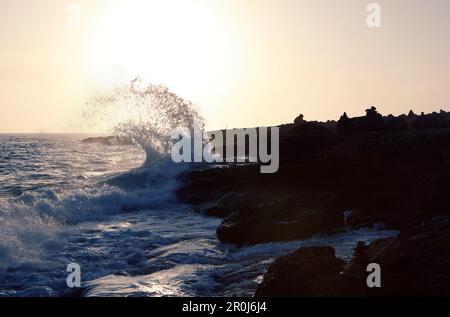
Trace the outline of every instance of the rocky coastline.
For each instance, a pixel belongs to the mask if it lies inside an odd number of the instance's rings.
[[[400,232],[400,237],[374,241],[370,246],[359,245],[352,260],[348,264],[336,258],[332,248],[303,248],[273,262],[255,296],[393,296],[450,295],[450,184],[450,113],[444,112],[416,115],[411,111],[408,115],[382,117],[372,106],[365,116],[351,119],[345,113],[338,122],[307,122],[301,115],[291,124],[280,126],[280,168],[276,174],[260,174],[258,164],[229,164],[220,168],[195,170],[181,176],[182,185],[177,194],[180,200],[193,205],[196,210],[206,215],[224,218],[216,233],[220,242],[238,245],[304,239],[317,234],[330,234],[347,226],[353,228],[366,227],[381,223]],[[376,290],[366,289],[361,255],[368,261],[378,261],[383,268],[386,286]],[[348,278],[345,271],[349,267],[357,267],[355,278]]]

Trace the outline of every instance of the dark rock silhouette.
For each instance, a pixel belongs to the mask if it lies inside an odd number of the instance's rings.
[[[230,165],[225,168],[192,171],[181,176],[183,184],[177,193],[180,199],[191,204],[206,214],[225,217],[218,231],[220,241],[239,244],[298,239],[321,233],[329,233],[343,226],[343,210],[353,210],[353,215],[348,220],[350,226],[359,227],[381,222],[398,229],[406,228],[438,215],[448,215],[450,211],[450,128],[367,131],[359,133],[338,133],[335,123],[306,122],[299,125],[285,125],[280,127],[280,168],[276,174],[260,174],[258,165]],[[380,118],[375,109],[369,109],[368,115],[376,121]],[[390,120],[406,120],[404,115]]]
[[[410,128],[410,126],[406,117],[407,116],[402,116],[396,117],[392,115],[389,116],[384,119],[384,128],[387,130],[406,130]]]
[[[115,145],[130,145],[133,143],[131,139],[122,137],[111,136],[108,136],[104,137],[92,137],[86,138],[81,141],[82,143],[91,144],[98,144],[110,146]]]
[[[222,242],[238,244],[247,243],[256,243],[289,240],[307,238],[318,233],[328,233],[332,231],[336,228],[342,226],[343,218],[339,212],[330,212],[333,206],[326,206],[326,202],[319,202],[319,200],[328,200],[327,195],[301,195],[302,199],[300,201],[300,195],[295,198],[287,196],[283,197],[280,192],[280,196],[271,200],[260,198],[255,204],[245,206],[241,204],[237,206],[237,210],[233,211],[223,222],[217,230],[218,237]],[[322,211],[316,207],[320,204],[324,205]],[[271,197],[269,192],[267,197]],[[316,209],[311,209],[313,205]],[[327,201],[331,202],[332,198]]]
[[[339,296],[339,282],[335,280],[345,263],[341,260],[336,258],[334,249],[330,247],[304,247],[289,255],[279,258],[269,267],[268,271],[265,275],[263,281],[256,291],[255,297],[294,297],[317,296]]]
[[[385,128],[383,119],[382,115],[377,112],[375,107],[370,107],[372,108],[366,110],[366,116],[353,118],[348,118],[346,112],[338,122],[338,132],[345,133],[350,133],[372,131],[377,131],[382,130]]]
[[[262,297],[299,296],[359,296],[446,296],[450,296],[450,271],[448,267],[450,256],[450,218],[436,219],[426,225],[419,226],[404,232],[398,237],[377,240],[367,247],[360,243],[355,249],[353,257],[349,262],[345,264],[335,257],[333,249],[329,247],[313,248],[301,248],[293,253],[278,259],[270,266],[255,294]],[[366,283],[367,275],[366,269],[368,263],[378,263],[382,269],[382,288],[369,288]]]
[[[338,122],[337,127],[338,132],[343,133],[358,133],[370,131],[408,130],[409,129],[432,129],[450,127],[450,114],[442,110],[438,113],[434,112],[430,114],[426,114],[422,112],[418,117],[411,109],[407,116],[405,115],[401,115],[397,117],[391,115],[384,117],[376,111],[376,107],[372,107],[366,110],[366,116],[353,118],[349,118],[346,113],[343,114]]]
[[[418,116],[414,114],[382,117],[374,108],[369,108],[365,117],[351,119],[345,114],[337,121],[317,122],[305,121],[301,116],[295,124],[280,125],[280,168],[276,174],[260,174],[259,164],[229,165],[216,169],[200,169],[185,173],[180,178],[182,184],[177,193],[179,198],[205,214],[224,218],[216,232],[220,241],[238,245],[306,238],[318,233],[327,234],[342,230],[344,226],[343,210],[351,210],[352,214],[346,221],[350,228],[368,227],[376,223],[384,223],[387,227],[402,231],[400,238],[389,240],[381,240],[368,246],[358,245],[351,263],[345,263],[335,258],[332,250],[306,249],[280,261],[270,270],[257,294],[263,296],[387,296],[449,293],[450,275],[449,233],[450,221],[434,222],[439,217],[450,219],[450,114],[443,111]],[[382,264],[387,287],[382,290],[367,290],[364,267],[369,260]],[[427,266],[424,276],[410,283],[405,280],[409,273],[417,274]],[[408,261],[405,272],[401,271],[403,258]],[[302,284],[291,284],[290,278],[297,281],[304,280]],[[321,276],[312,266],[325,271]],[[297,278],[295,268],[299,270]]]
[[[301,114],[294,120],[294,124],[299,125],[297,124],[302,124],[306,122],[304,119],[304,118],[303,114]]]

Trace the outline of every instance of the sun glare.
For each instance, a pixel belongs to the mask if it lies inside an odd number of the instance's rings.
[[[130,1],[120,1],[95,21],[86,52],[86,63],[91,78],[96,81],[108,84],[138,76],[145,81],[167,85],[178,92],[193,96],[198,92],[207,90],[216,93],[231,81],[236,62],[236,43],[219,10],[205,2],[186,0],[157,0],[145,1],[134,0]],[[216,89],[214,82],[220,83]]]

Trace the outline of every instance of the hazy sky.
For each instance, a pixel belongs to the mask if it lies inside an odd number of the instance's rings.
[[[182,96],[196,103],[208,121],[208,128],[235,127],[276,124],[290,122],[301,112],[308,119],[337,119],[344,110],[350,115],[361,115],[367,105],[376,105],[383,114],[407,112],[411,107],[417,112],[450,108],[450,0],[395,0],[375,1],[353,0],[202,0],[0,0],[0,132],[74,132],[87,131],[81,115],[86,101],[92,93],[140,76],[147,81],[165,84]],[[380,3],[382,11],[381,28],[371,29],[366,25],[366,7],[371,2]]]

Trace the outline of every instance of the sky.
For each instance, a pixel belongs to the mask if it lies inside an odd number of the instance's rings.
[[[417,113],[450,108],[450,0],[384,0],[376,1],[354,0],[64,0],[0,0],[0,133],[104,132],[86,124],[82,116],[86,102],[95,92],[128,82],[138,76],[146,82],[165,85],[181,96],[195,103],[205,117],[208,129],[271,125],[291,122],[301,113],[309,120],[337,119],[345,111],[351,116],[362,115],[368,106],[375,105],[382,114],[401,114],[413,109]],[[372,2],[379,4],[381,9],[380,28],[370,28],[367,24],[367,5]]]

